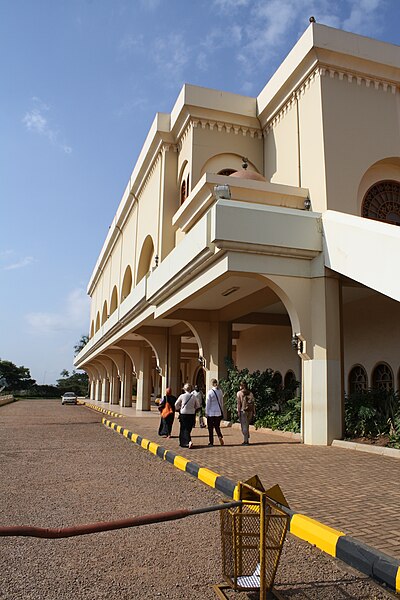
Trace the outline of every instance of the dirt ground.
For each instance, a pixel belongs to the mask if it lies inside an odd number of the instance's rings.
[[[101,424],[101,415],[81,406],[64,406],[54,401],[21,401],[0,408],[0,482],[1,525],[32,525],[44,527],[65,527],[83,523],[121,519],[151,513],[206,506],[221,502],[221,496],[195,479],[151,455]],[[213,512],[172,522],[57,540],[15,537],[0,537],[1,600],[117,599],[121,600],[166,598],[177,600],[216,598],[211,585],[221,582],[221,557],[219,516]],[[394,597],[362,575],[289,535],[285,544],[275,586],[285,600],[300,600],[384,599]],[[247,593],[229,594],[229,598],[243,600],[258,597]]]

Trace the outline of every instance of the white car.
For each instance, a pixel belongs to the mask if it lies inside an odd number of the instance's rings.
[[[67,404],[77,404],[77,397],[75,393],[73,392],[67,392],[63,394],[61,398],[62,402],[62,405]]]

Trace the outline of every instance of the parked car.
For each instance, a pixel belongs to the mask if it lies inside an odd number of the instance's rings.
[[[62,402],[62,405],[67,404],[77,404],[77,397],[75,393],[73,392],[67,392],[63,394],[61,398]]]

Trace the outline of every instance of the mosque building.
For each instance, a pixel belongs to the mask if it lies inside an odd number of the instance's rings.
[[[273,369],[285,386],[294,378],[301,383],[303,443],[325,445],[343,437],[343,393],[375,387],[383,389],[400,389],[400,280],[396,278],[400,243],[400,47],[312,22],[257,98],[187,85],[183,87],[170,114],[160,113],[155,117],[114,218],[88,285],[91,307],[89,343],[79,353],[74,364],[89,373],[91,400],[131,407],[133,387],[136,391],[136,410],[149,411],[152,397],[163,394],[169,385],[177,396],[186,381],[207,389],[212,378],[224,378],[229,357],[239,369]]]

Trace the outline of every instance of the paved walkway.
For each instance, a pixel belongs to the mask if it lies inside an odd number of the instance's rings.
[[[192,436],[195,447],[191,450],[179,447],[178,440],[179,422],[175,420],[172,440],[158,437],[159,414],[155,407],[148,413],[90,401],[94,405],[123,414],[123,418],[106,417],[136,433],[184,456],[195,462],[235,481],[247,479],[257,473],[266,488],[278,483],[286,497],[291,508],[356,538],[395,558],[400,558],[400,459],[332,447],[307,446],[280,436],[257,431],[251,434],[251,445],[243,448],[241,431],[235,428],[223,428],[225,446],[208,447],[207,429],[194,428]]]

